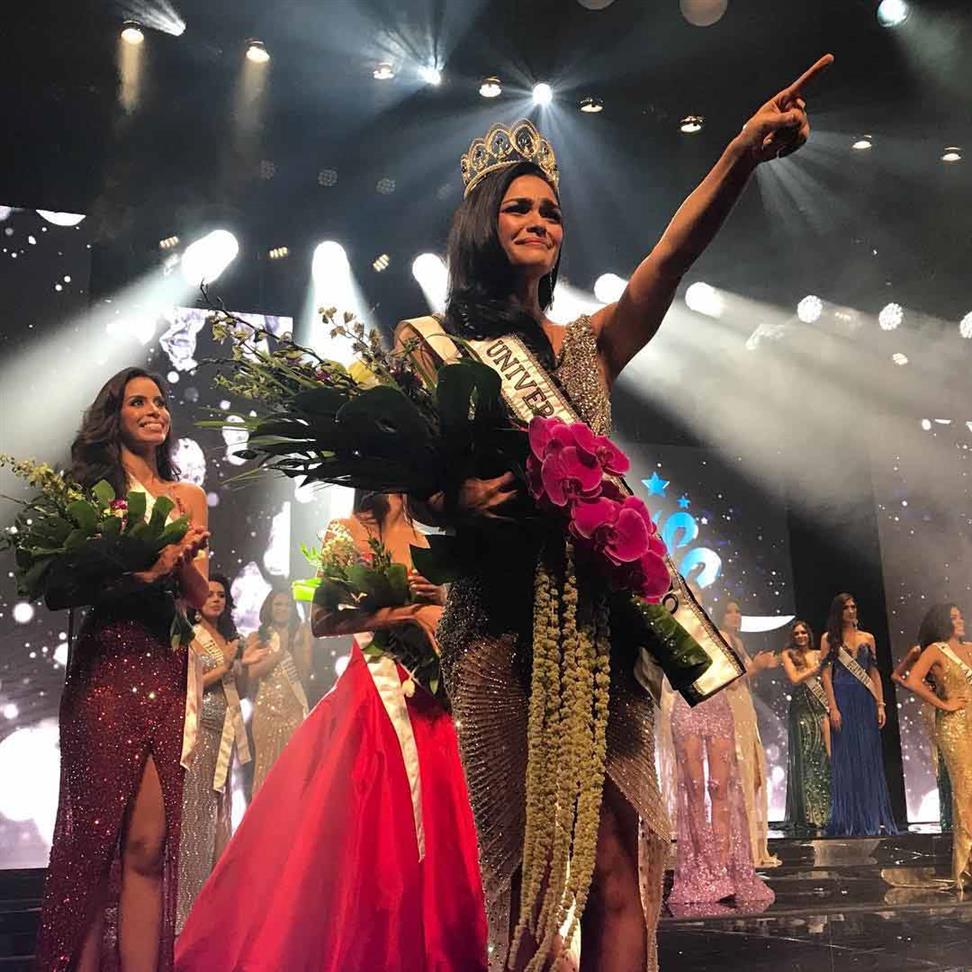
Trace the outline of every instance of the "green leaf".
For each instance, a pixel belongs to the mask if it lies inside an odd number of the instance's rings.
[[[67,513],[77,526],[86,535],[92,535],[97,528],[99,517],[98,511],[92,504],[85,500],[76,500],[67,506]]]
[[[319,387],[314,389],[298,393],[293,400],[293,407],[298,411],[314,415],[327,416],[334,416],[337,412],[348,400],[348,394],[336,388],[328,387]]]
[[[76,529],[71,532],[66,539],[64,545],[65,550],[69,552],[77,550],[82,546],[88,538],[88,534],[84,530]]]
[[[476,361],[465,361],[443,366],[438,370],[436,396],[443,430],[460,427],[470,422],[473,418],[481,422],[488,417],[494,418],[501,414],[501,383],[499,375],[489,366]]]
[[[131,490],[127,495],[126,501],[127,503],[127,532],[131,532],[137,524],[144,520],[146,508],[146,495],[144,491],[138,490]]]
[[[18,589],[31,600],[41,595],[43,589],[43,581],[52,563],[52,558],[47,557],[37,561],[25,572],[17,577]]]
[[[321,585],[321,578],[312,578],[293,581],[291,586],[294,599],[301,602],[310,603],[315,601],[317,592]]]
[[[402,392],[387,386],[377,386],[363,392],[343,406],[338,412],[336,418],[338,423],[360,436],[360,452],[382,455],[418,454],[427,447],[429,440],[429,429],[427,423],[413,403]]]
[[[161,495],[155,501],[150,518],[148,522],[148,533],[152,535],[156,535],[162,532],[169,514],[176,504],[169,496]]]
[[[113,516],[108,516],[101,522],[101,530],[103,535],[108,536],[118,536],[121,532],[122,521],[119,517]]]
[[[103,508],[107,508],[116,497],[115,490],[107,480],[100,480],[92,489],[92,494]]]
[[[187,515],[183,515],[165,526],[158,535],[155,542],[159,549],[164,546],[179,542],[184,537],[189,525],[189,519]]]

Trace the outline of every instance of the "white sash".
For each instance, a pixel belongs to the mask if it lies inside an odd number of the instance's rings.
[[[873,684],[866,670],[860,664],[854,656],[850,654],[845,645],[842,644],[838,651],[838,660],[861,684],[865,686],[875,699],[875,701],[880,702]]]
[[[819,677],[815,675],[805,680],[804,684],[817,701],[823,706],[824,710],[829,711],[829,703],[827,699],[826,693]]]
[[[486,340],[468,340],[463,343],[480,362],[491,367],[500,377],[503,398],[513,414],[526,424],[535,416],[556,417],[569,422],[582,422],[580,416],[542,366],[518,337],[506,335]],[[689,689],[696,702],[703,700],[745,674],[745,668],[734,650],[725,640],[691,593],[670,557],[665,555],[671,586],[662,602],[677,621],[707,653],[712,663]],[[428,316],[401,322],[411,329],[427,350],[444,364],[458,360],[463,356],[460,348],[435,317]],[[635,677],[658,701],[662,674],[654,658],[642,648],[635,666]],[[611,477],[626,496],[634,494],[621,477]]]
[[[946,643],[942,642],[937,645],[939,649],[951,662],[957,666],[962,675],[971,687],[972,685],[972,668],[956,654],[952,648]]]
[[[302,717],[306,718],[309,710],[306,695],[302,685],[291,653],[288,649],[285,653],[281,645],[278,631],[272,630],[270,639],[271,651],[275,653],[283,652],[283,656],[277,666],[282,673],[295,697],[302,708]]]
[[[234,674],[229,670],[222,676],[221,683],[226,700],[226,710],[213,782],[213,789],[218,792],[222,792],[226,784],[231,763],[233,747],[235,742],[240,763],[244,764],[250,762],[251,758],[242,712],[241,703]],[[194,627],[195,636],[199,643],[217,654],[222,654],[211,635],[200,623]]]

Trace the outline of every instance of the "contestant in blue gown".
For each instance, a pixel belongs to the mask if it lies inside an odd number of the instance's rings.
[[[880,731],[885,724],[883,690],[878,672],[874,636],[857,628],[857,606],[851,594],[839,594],[832,603],[827,629],[821,640],[821,650],[825,657],[824,684],[831,705],[832,743],[831,811],[826,833],[831,836],[863,836],[898,832],[894,819],[884,769]],[[871,688],[862,683],[837,657],[842,644],[868,675]]]

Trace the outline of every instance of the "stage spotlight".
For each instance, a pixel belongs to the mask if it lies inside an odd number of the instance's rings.
[[[35,612],[33,605],[26,601],[19,601],[14,606],[12,610],[13,620],[19,624],[27,624],[33,619]]]
[[[972,310],[962,318],[959,324],[959,332],[962,338],[967,339],[972,339]]]
[[[810,324],[814,323],[820,319],[823,308],[823,304],[820,298],[814,295],[808,295],[800,301],[797,307],[797,314],[798,318],[801,322]]]
[[[694,26],[701,27],[708,27],[719,21],[725,13],[728,5],[728,0],[680,0],[679,4],[682,14],[687,21]]]
[[[376,191],[381,194],[386,195],[392,194],[396,188],[396,181],[389,177],[382,177],[376,184]]]
[[[143,43],[144,39],[144,33],[141,25],[134,21],[129,20],[123,23],[120,38],[127,43],[133,45],[139,45]]]
[[[591,96],[585,98],[581,101],[579,106],[581,111],[587,113],[598,113],[602,111],[604,106],[602,100],[599,98]]]
[[[312,259],[312,275],[315,283],[320,288],[324,287],[336,277],[344,278],[349,273],[350,267],[346,252],[342,245],[334,241],[324,241],[315,248]]]
[[[691,311],[715,318],[720,318],[724,310],[725,302],[721,293],[710,285],[700,281],[692,284],[686,290],[684,300]]]
[[[619,300],[627,285],[627,281],[613,273],[605,273],[598,277],[594,285],[594,296],[601,304],[610,304]]]
[[[169,250],[175,248],[181,239],[177,236],[174,235],[169,237],[161,239],[159,242],[159,248],[163,250]]]
[[[547,106],[551,104],[553,100],[553,91],[550,85],[546,83],[538,83],[533,87],[532,95],[534,103],[540,106]]]
[[[682,119],[679,126],[681,132],[689,134],[701,131],[704,125],[704,117],[700,115],[688,115]]]
[[[421,67],[419,71],[420,76],[425,83],[434,86],[439,86],[442,81],[442,74],[440,70],[433,65]]]
[[[490,76],[482,79],[479,89],[480,96],[487,98],[494,98],[499,96],[502,92],[502,87],[500,79],[494,76]]]
[[[902,305],[893,302],[886,305],[880,312],[878,316],[878,323],[882,330],[889,331],[896,329],[902,323],[904,315]]]
[[[338,181],[338,171],[332,168],[322,168],[318,174],[318,184],[322,187],[329,188],[335,186]]]
[[[377,65],[373,71],[373,76],[375,80],[383,81],[395,78],[395,72],[391,63],[387,62],[382,62]]]
[[[851,147],[853,150],[860,151],[865,151],[872,148],[872,136],[868,135],[864,135],[853,143]]]
[[[388,268],[390,264],[390,258],[388,254],[383,253],[374,259],[372,263],[373,269],[377,272],[381,272]]]
[[[420,286],[429,304],[433,311],[439,312],[445,309],[448,281],[448,272],[445,264],[441,257],[432,253],[424,253],[416,257],[412,265],[412,272],[413,276]]]
[[[235,236],[227,230],[217,229],[187,247],[181,261],[181,271],[187,282],[197,287],[204,283],[210,283],[216,280],[225,269],[236,257],[239,251],[239,245]]]
[[[270,260],[278,260],[286,258],[289,254],[289,248],[285,246],[278,247],[272,248],[268,251],[268,256]]]
[[[903,353],[897,352],[891,355],[892,362],[897,366],[906,366],[909,362],[909,358]]]
[[[247,44],[245,56],[250,62],[261,64],[270,61],[270,56],[263,42],[257,39],[250,39]]]
[[[940,159],[944,162],[951,163],[957,162],[962,160],[961,148],[957,146],[950,146],[945,148],[944,152]]]
[[[903,24],[908,18],[911,10],[905,0],[881,0],[877,10],[877,17],[880,24],[884,27],[892,28]]]

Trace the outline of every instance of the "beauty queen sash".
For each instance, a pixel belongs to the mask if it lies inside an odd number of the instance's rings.
[[[526,424],[535,416],[557,417],[569,422],[582,422],[581,418],[554,381],[519,338],[507,335],[492,339],[464,341],[463,345],[476,359],[492,368],[500,377],[503,398],[513,415]],[[671,585],[662,602],[674,619],[699,645],[710,659],[710,666],[686,691],[694,705],[724,688],[745,673],[745,668],[735,651],[726,641],[693,595],[670,557],[666,555]],[[398,333],[406,340],[417,339],[420,347],[441,364],[459,360],[464,353],[435,317],[428,316],[401,322]],[[635,677],[656,700],[660,697],[662,673],[656,661],[645,649],[641,649],[635,668]],[[627,495],[634,495],[621,477],[613,477],[619,488]]]
[[[877,696],[872,682],[867,672],[864,668],[851,653],[847,650],[846,646],[842,644],[838,651],[838,660],[850,673],[856,679],[872,694],[876,701],[880,701]]]
[[[278,668],[283,675],[289,687],[302,709],[302,718],[306,718],[309,711],[306,695],[291,653],[287,650],[278,664]],[[277,654],[283,651],[279,635],[276,631],[272,631],[270,638],[270,649],[272,653]]]
[[[968,684],[972,687],[972,668],[965,661],[960,658],[946,642],[941,642],[936,645],[942,653],[957,667]]]
[[[815,675],[806,679],[804,683],[809,691],[820,704],[825,711],[829,711],[830,706],[823,686],[819,677]]]

